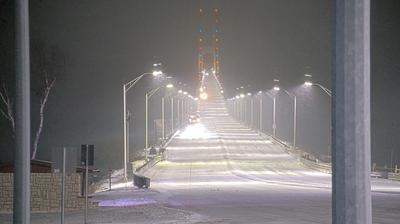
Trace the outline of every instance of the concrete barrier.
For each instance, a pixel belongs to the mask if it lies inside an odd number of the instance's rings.
[[[133,182],[134,186],[135,186],[139,188],[149,188],[150,186],[150,178],[140,175],[137,174],[133,174]]]

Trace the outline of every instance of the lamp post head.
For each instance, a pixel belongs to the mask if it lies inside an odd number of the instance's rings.
[[[313,84],[311,80],[312,80],[312,75],[310,74],[304,74],[305,78],[304,86],[309,87],[307,86],[312,86]]]
[[[275,84],[273,88],[274,91],[279,91],[280,90],[279,83],[279,79],[273,79],[273,80]]]
[[[161,75],[164,73],[160,70],[156,70],[152,72],[152,75],[156,77]]]
[[[314,84],[310,81],[305,81],[304,84],[306,87],[311,86]]]
[[[311,78],[313,76],[310,74],[304,74],[305,77]]]

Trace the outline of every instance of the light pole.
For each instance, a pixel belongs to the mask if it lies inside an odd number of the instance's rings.
[[[161,99],[161,113],[162,129],[162,142],[164,141],[165,137],[165,100],[163,96]]]
[[[263,115],[263,106],[262,91],[257,92],[259,93],[259,98],[260,96],[259,101],[259,131],[262,132],[263,117],[262,113]]]
[[[242,122],[245,122],[246,113],[245,112],[245,108],[243,100],[245,97],[245,95],[244,94],[240,94],[239,108],[240,110],[240,119],[238,119]]]
[[[297,122],[297,97],[293,94],[289,92],[285,89],[282,90],[289,96],[289,97],[293,99],[293,104],[294,108],[293,113],[293,149],[296,149],[296,140]],[[280,88],[276,86],[275,90],[279,91],[280,89]]]
[[[177,121],[178,128],[180,128],[182,124],[182,116],[183,108],[182,110],[183,106],[183,100],[178,97],[177,102],[177,115],[178,123]],[[181,90],[178,90],[178,94],[183,94],[183,90],[179,89]]]
[[[177,125],[179,129],[180,126],[181,119],[180,108],[181,100],[178,98],[177,101]]]
[[[269,96],[273,101],[273,122],[272,126],[273,132],[273,136],[275,139],[276,135],[276,126],[277,128],[276,121],[276,99],[275,95],[270,94],[272,93],[266,92],[267,96]],[[274,87],[274,90],[279,91],[279,87]]]
[[[254,114],[254,102],[252,97],[250,102],[251,110],[251,114],[250,118],[251,122],[250,127],[253,127],[254,119],[253,112]]]
[[[128,82],[123,84],[123,132],[124,144],[123,142],[124,148],[124,163],[123,161],[124,167],[124,180],[127,181],[127,153],[128,155],[127,148],[127,111],[126,94],[139,80],[145,76],[150,75],[152,75],[156,77],[161,75],[164,74],[160,71],[155,71],[151,73],[143,73],[143,74]]]
[[[162,86],[161,86],[149,91],[145,94],[145,150],[145,157],[146,161],[148,159],[147,150],[149,148],[148,139],[148,102],[151,97],[160,89],[161,89]],[[173,86],[172,84],[168,84],[164,87],[167,88],[173,88]],[[162,123],[164,122],[162,118]],[[163,111],[165,110],[163,109],[162,109]]]
[[[174,99],[172,95],[170,100],[171,108],[171,134],[174,133]]]
[[[132,116],[130,111],[128,109],[127,111],[127,119],[126,117],[127,122],[127,126],[126,127],[127,131],[126,133],[127,137],[126,141],[127,139],[127,146],[126,157],[128,161],[130,158],[130,154],[129,156],[130,150],[130,126],[131,116]]]
[[[183,123],[184,126],[186,124],[185,119],[187,119],[189,111],[188,108],[189,103],[188,102],[186,97],[188,96],[188,92],[185,91],[181,94],[183,94],[182,107]]]
[[[234,117],[236,117],[236,103],[235,99],[230,100],[232,101],[232,108],[233,110],[232,109]]]
[[[248,114],[247,109],[247,99],[245,98],[243,98],[243,103],[244,117],[243,122],[246,126]]]
[[[15,112],[15,140],[16,148],[14,160],[14,171],[13,210],[13,223],[17,224],[30,223],[30,204],[31,191],[30,187],[31,169],[30,152],[31,138],[30,95],[31,91],[30,84],[30,61],[29,22],[29,1],[25,0],[17,0],[15,3],[15,71],[16,90]]]
[[[236,110],[236,114],[235,115],[237,120],[240,120],[240,100],[239,102],[240,97],[241,96],[237,95],[235,97],[235,102],[236,102],[235,106]]]

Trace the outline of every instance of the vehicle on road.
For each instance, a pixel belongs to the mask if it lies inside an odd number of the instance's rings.
[[[198,115],[190,115],[189,118],[189,124],[195,124],[200,122],[200,116]]]

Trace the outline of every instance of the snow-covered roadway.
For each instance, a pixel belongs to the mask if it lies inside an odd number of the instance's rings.
[[[152,181],[152,189],[160,192],[155,198],[159,203],[205,215],[217,223],[326,223],[331,223],[331,175],[310,169],[299,162],[295,156],[286,152],[282,147],[267,136],[261,135],[237,122],[229,116],[223,99],[218,90],[214,79],[210,78],[207,88],[210,97],[207,101],[203,101],[198,105],[201,116],[201,123],[188,126],[178,134],[169,146],[167,160],[160,163],[145,173]],[[381,179],[373,179],[373,207],[374,223],[399,223],[400,217],[400,183]]]

